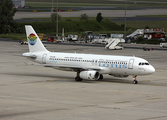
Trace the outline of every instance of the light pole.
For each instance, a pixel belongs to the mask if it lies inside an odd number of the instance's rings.
[[[51,12],[53,12],[53,0],[52,1],[52,7]]]
[[[125,17],[124,30],[124,39],[126,39],[126,14],[127,4],[127,0],[125,0]]]
[[[58,40],[58,0],[57,1],[57,19],[56,24],[57,22],[56,31],[56,36]]]

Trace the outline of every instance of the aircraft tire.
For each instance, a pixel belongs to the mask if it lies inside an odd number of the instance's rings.
[[[75,81],[78,81],[76,82],[81,81],[82,81],[82,79],[78,77],[75,77]]]
[[[103,79],[103,75],[101,73],[99,79]]]
[[[138,84],[138,82],[139,81],[135,80],[134,79],[133,84]]]

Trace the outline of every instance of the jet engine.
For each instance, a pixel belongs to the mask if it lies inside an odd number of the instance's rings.
[[[79,73],[79,77],[83,79],[92,80],[98,80],[100,76],[99,72],[95,71],[91,70],[93,71],[82,71]]]

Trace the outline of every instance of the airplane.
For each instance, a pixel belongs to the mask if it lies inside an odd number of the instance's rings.
[[[51,52],[46,49],[31,25],[25,25],[26,32],[28,43],[29,48],[29,52],[23,53],[22,56],[27,57],[31,60],[38,63],[39,65],[43,65],[45,67],[49,67],[60,70],[68,71],[72,71],[76,72],[75,82],[76,81],[82,81],[83,79],[88,80],[96,80],[103,79],[103,74],[108,74],[115,77],[128,77],[129,75],[133,76],[133,83],[136,84],[138,83],[136,77],[142,75],[147,75],[151,74],[155,72],[155,68],[151,65],[145,59],[133,56],[125,56],[107,55],[87,54],[69,53],[55,52]]]

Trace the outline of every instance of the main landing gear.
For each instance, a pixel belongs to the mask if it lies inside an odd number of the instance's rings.
[[[79,77],[75,77],[75,81],[80,82],[78,81],[82,81],[83,80]]]
[[[82,81],[82,80],[79,75],[80,72],[78,70],[76,77],[75,76],[75,81],[80,82],[78,81]]]
[[[133,80],[133,84],[138,84],[138,81],[136,79],[137,75],[134,75],[133,78],[134,82]]]
[[[103,79],[103,75],[101,73],[99,79],[102,80]]]

